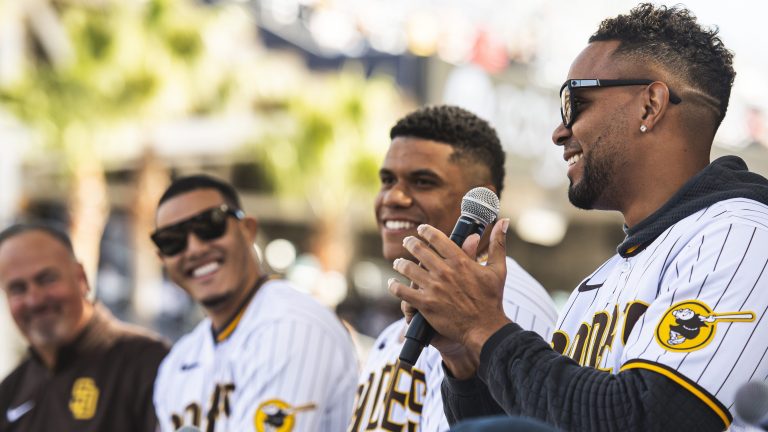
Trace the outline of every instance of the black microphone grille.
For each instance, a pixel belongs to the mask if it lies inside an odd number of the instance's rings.
[[[756,381],[745,383],[738,391],[735,400],[735,406],[738,416],[748,423],[755,424],[768,414],[768,386],[764,382]]]
[[[500,207],[499,199],[494,192],[487,188],[483,187],[476,187],[466,193],[462,200],[461,207],[461,214],[477,220],[487,226],[497,218]]]

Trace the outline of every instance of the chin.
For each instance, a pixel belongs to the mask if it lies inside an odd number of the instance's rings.
[[[219,294],[210,294],[202,298],[200,298],[199,303],[204,307],[208,309],[215,309],[222,306],[227,303],[230,299],[234,297],[233,292],[224,292]]]
[[[407,250],[402,246],[402,238],[397,241],[389,241],[385,240],[383,245],[382,252],[383,257],[387,260],[392,261],[397,258],[408,256]]]

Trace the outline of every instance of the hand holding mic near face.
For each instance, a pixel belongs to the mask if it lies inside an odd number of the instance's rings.
[[[450,236],[451,241],[461,247],[466,239],[472,234],[482,235],[486,227],[497,218],[500,207],[499,199],[493,191],[484,187],[477,187],[466,193],[462,200],[461,207],[461,214]],[[407,331],[404,344],[399,357],[399,361],[413,367],[424,347],[428,345],[436,332],[418,311],[413,317]]]

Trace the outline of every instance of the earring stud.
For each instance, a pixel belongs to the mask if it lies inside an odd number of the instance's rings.
[[[643,124],[643,125],[640,126],[640,131],[641,133],[645,133],[647,130],[647,126]]]

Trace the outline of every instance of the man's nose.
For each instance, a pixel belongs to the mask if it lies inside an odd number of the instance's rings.
[[[45,290],[46,289],[35,283],[31,283],[28,287],[24,299],[26,305],[31,308],[35,308],[44,303],[46,297]]]
[[[187,245],[185,253],[193,255],[201,252],[207,250],[208,246],[208,241],[201,239],[192,231],[187,233]]]
[[[565,127],[561,121],[554,130],[552,134],[552,140],[555,145],[564,145],[565,141],[569,139],[572,135],[571,129]]]
[[[382,201],[384,205],[396,207],[409,207],[412,203],[412,198],[406,189],[400,186],[395,185],[384,193],[383,201]]]

